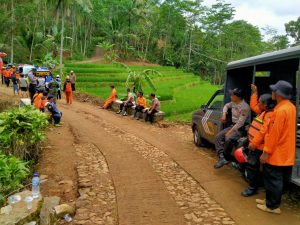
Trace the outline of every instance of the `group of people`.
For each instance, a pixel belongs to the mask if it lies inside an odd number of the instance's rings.
[[[75,89],[75,84],[74,79],[76,82],[76,77],[75,72],[71,71],[70,75],[67,76],[63,85],[59,74],[54,79],[52,76],[40,77],[35,76],[35,71],[34,69],[28,73],[29,86],[29,90],[31,101],[35,108],[39,109],[40,111],[45,112],[45,108],[49,114],[49,121],[54,122],[54,126],[60,126],[61,122],[62,113],[58,108],[56,102],[57,99],[61,99],[61,89],[65,93],[66,97],[66,104],[72,104],[72,94]]]
[[[21,97],[30,97],[32,104],[36,95],[36,94],[40,94],[44,92],[48,95],[52,95],[56,97],[56,99],[62,99],[61,91],[65,92],[67,104],[72,104],[72,92],[75,91],[76,77],[74,71],[69,72],[71,73],[67,76],[63,85],[59,74],[54,78],[51,73],[46,76],[38,76],[35,68],[32,68],[26,76],[20,71],[17,70],[14,65],[8,64],[5,69],[4,67],[1,72],[2,78],[2,83],[9,87],[11,81],[13,85],[13,91],[14,95],[21,95]]]
[[[73,70],[66,78],[63,84],[59,74],[53,77],[51,73],[46,76],[38,76],[35,67],[31,69],[26,76],[13,65],[9,64],[1,70],[2,80],[2,84],[4,84],[8,87],[10,87],[10,82],[12,82],[14,95],[21,95],[21,97],[30,97],[31,103],[34,107],[42,112],[46,112],[49,113],[49,121],[54,122],[54,126],[60,126],[60,123],[62,115],[56,104],[56,101],[62,98],[61,92],[64,91],[66,98],[66,104],[72,104],[72,94],[76,87],[76,76]]]
[[[264,94],[258,97],[258,91],[256,85],[251,85],[252,93],[249,106],[244,99],[242,90],[237,88],[231,91],[231,101],[224,106],[221,120],[224,122],[231,119],[231,125],[220,132],[216,138],[215,146],[219,159],[215,165],[216,169],[220,168],[229,163],[229,160],[233,154],[237,160],[240,156],[244,156],[245,173],[250,185],[240,194],[245,197],[251,196],[257,193],[259,187],[263,185],[266,191],[266,199],[256,199],[257,208],[263,211],[277,214],[281,213],[280,207],[282,194],[283,194],[290,178],[295,160],[295,150],[296,140],[295,136],[296,128],[296,108],[291,101],[293,90],[293,86],[285,81],[281,80],[269,87],[272,94]],[[234,143],[238,141],[247,131],[247,141],[244,146],[234,151]],[[250,120],[251,110],[256,116],[252,121],[249,129],[246,129],[247,123]],[[231,118],[228,117],[229,108],[231,111]]]
[[[148,121],[152,123],[154,122],[154,114],[160,111],[160,102],[154,93],[150,93],[151,104],[150,108],[147,108],[147,101],[145,97],[144,96],[143,92],[137,92],[136,97],[137,95],[136,100],[134,96],[134,95],[128,87],[126,97],[122,102],[120,106],[120,110],[116,113],[125,116],[129,115],[128,114],[128,110],[133,107],[134,108],[134,112],[133,117],[138,121],[145,112],[145,116],[144,118],[146,122]],[[115,86],[111,85],[111,94],[109,98],[105,101],[104,105],[100,108],[104,109],[108,109],[115,100],[116,102],[118,95],[117,97],[117,92]]]

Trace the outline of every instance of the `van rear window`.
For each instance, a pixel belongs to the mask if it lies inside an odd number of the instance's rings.
[[[256,71],[255,77],[270,77],[271,73],[270,71]]]

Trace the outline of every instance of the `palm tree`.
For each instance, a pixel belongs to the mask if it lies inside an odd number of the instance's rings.
[[[84,11],[88,13],[90,12],[92,8],[92,4],[90,0],[49,0],[50,5],[51,4],[54,4],[56,7],[56,11],[61,17],[61,34],[60,53],[60,74],[62,75],[63,55],[64,39],[65,39],[64,35],[64,31],[65,19],[70,14],[70,10],[72,5],[76,5],[78,6]]]

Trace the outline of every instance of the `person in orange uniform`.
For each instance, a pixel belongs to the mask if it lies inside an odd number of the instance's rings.
[[[2,71],[3,71],[3,64],[4,64],[2,59],[0,56],[0,72],[1,76],[2,84],[4,84],[4,79]]]
[[[33,104],[36,109],[40,109],[41,99],[43,96],[43,91],[39,90],[38,91],[33,97]]]
[[[104,107],[100,107],[100,108],[105,109],[107,109],[113,102],[117,100],[117,92],[114,85],[112,85],[110,86],[112,91],[111,90],[111,94],[110,96],[105,102],[103,106]]]
[[[137,104],[135,108],[135,112],[134,113],[133,118],[136,118],[138,121],[140,117],[140,115],[147,106],[147,101],[145,97],[143,96],[143,92],[138,92],[137,96],[138,96],[137,100]]]
[[[248,131],[248,139],[249,141],[247,161],[245,169],[246,171],[246,177],[249,181],[249,185],[241,194],[242,196],[247,197],[251,196],[257,193],[257,191],[261,183],[262,177],[260,170],[260,164],[259,159],[263,151],[264,145],[264,139],[267,129],[268,124],[273,115],[273,110],[276,104],[274,100],[272,100],[272,94],[264,94],[260,96],[259,101],[258,98],[257,89],[255,85],[251,85],[252,93],[250,103],[250,107],[252,111],[258,114],[256,118],[254,118]]]
[[[293,86],[289,83],[280,79],[276,84],[270,86],[272,93],[272,98],[276,100],[277,104],[274,110],[274,114],[269,123],[267,132],[264,140],[265,142],[262,156],[261,154],[260,160],[263,165],[263,169],[264,183],[266,191],[266,200],[256,199],[257,204],[257,208],[263,211],[277,214],[281,214],[280,206],[285,182],[287,182],[290,178],[295,159],[296,131],[296,107],[289,101],[292,98]]]
[[[9,87],[10,83],[10,79],[12,74],[13,68],[12,70],[12,66],[13,65],[9,64],[4,72],[4,78],[6,86]]]
[[[68,76],[67,75],[66,80],[63,87],[63,91],[65,92],[66,96],[66,100],[67,104],[72,104],[72,84],[70,80],[70,77]]]
[[[41,98],[39,108],[41,112],[45,112],[46,105],[47,101],[47,97],[48,93],[49,92],[45,91],[44,90],[43,95]]]

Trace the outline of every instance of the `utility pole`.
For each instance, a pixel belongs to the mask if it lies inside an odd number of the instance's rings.
[[[62,20],[61,35],[61,39],[60,54],[60,76],[62,76],[63,59],[63,53],[64,37],[64,13],[63,4],[61,7],[62,12],[61,16],[62,14]]]
[[[192,29],[190,32],[189,48],[188,65],[188,67],[187,68],[189,72],[190,69],[190,63],[191,59],[192,45]]]
[[[14,37],[13,33],[14,27],[13,29],[14,25],[13,27],[14,23],[14,0],[11,0],[11,24],[12,22],[11,27],[11,52],[10,63],[13,64],[14,58]]]

